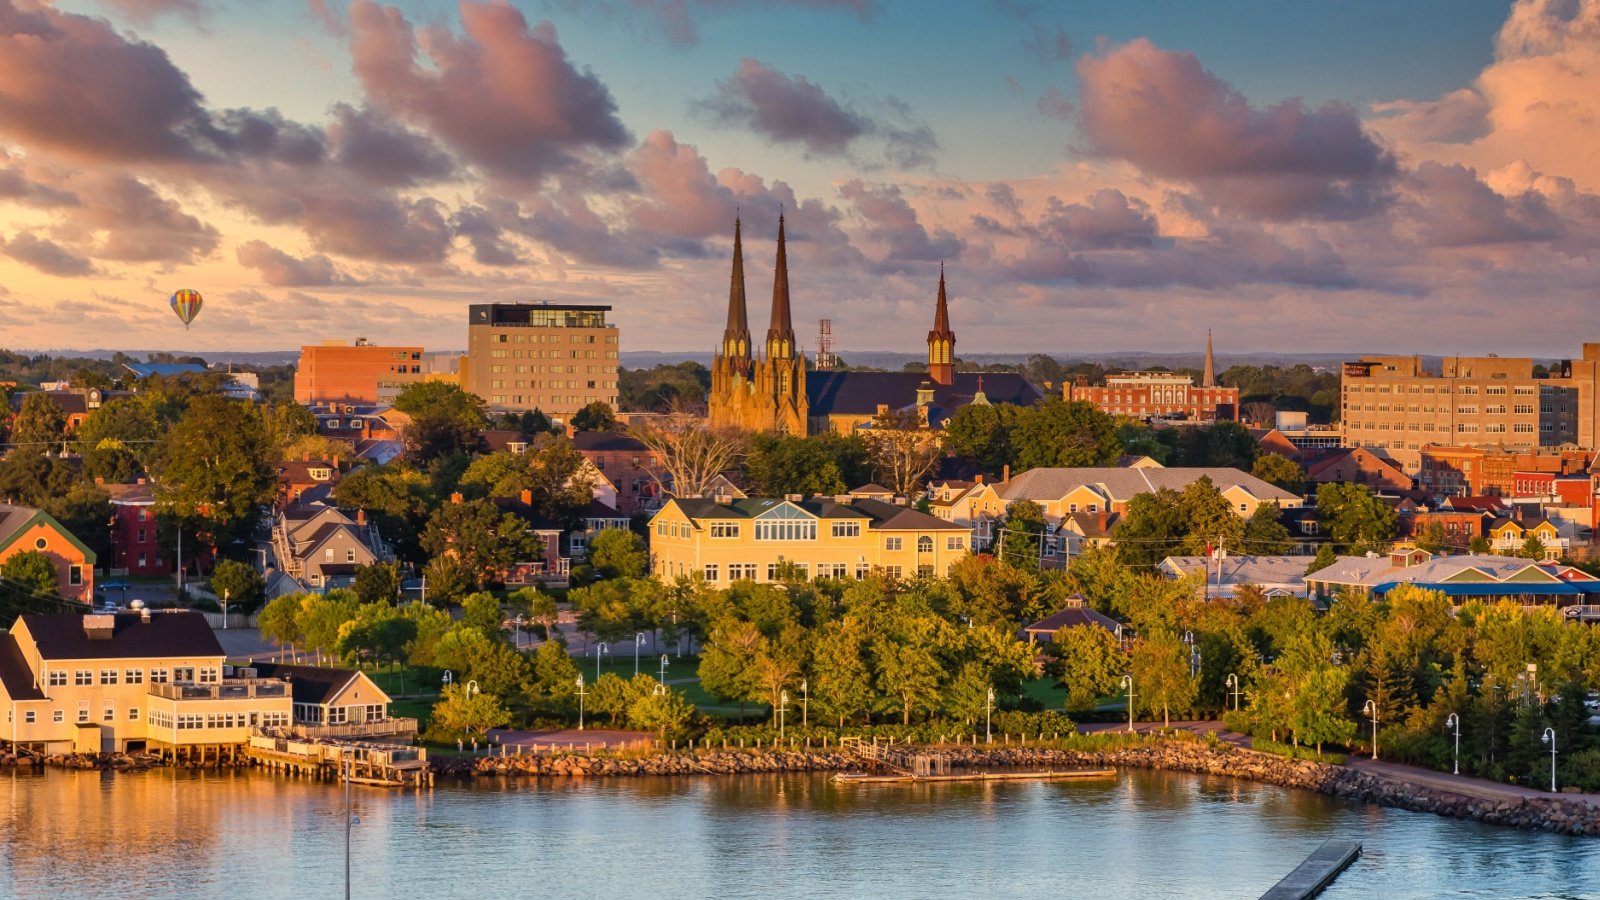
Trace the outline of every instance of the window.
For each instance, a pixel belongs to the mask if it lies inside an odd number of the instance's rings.
[[[82,723],[87,723],[90,717],[88,701],[80,701],[77,713],[77,722]]]
[[[933,551],[934,547],[934,543],[932,537],[927,535],[917,537],[917,552],[922,553],[929,553]]]
[[[151,683],[167,683],[169,680],[169,671],[165,668],[153,668],[149,670],[150,680]]]
[[[861,532],[861,527],[859,522],[836,522],[831,525],[832,533],[833,538],[850,538],[859,537]]]
[[[742,580],[755,580],[757,573],[757,569],[756,564],[751,563],[747,564],[729,564],[729,578],[731,581]]]
[[[74,684],[80,686],[90,685],[93,684],[93,670],[80,669],[75,671],[74,676]]]
[[[889,578],[897,580],[902,578],[902,566],[889,566],[884,569],[885,573]]]
[[[740,531],[740,527],[737,523],[719,522],[713,522],[710,527],[710,536],[713,538],[735,538],[739,537]]]
[[[817,537],[817,524],[815,520],[800,514],[790,514],[757,521],[755,537],[756,541],[814,541]]]
[[[142,684],[144,673],[142,669],[133,668],[129,668],[124,671],[124,680],[126,684],[134,685],[135,684]]]
[[[934,574],[934,567],[930,564],[918,565],[917,572],[919,578],[931,578]]]
[[[128,721],[139,721],[139,710],[136,706],[128,708]]]
[[[64,670],[52,670],[49,674],[48,682],[50,686],[65,686],[67,683],[67,677],[68,673]]]
[[[52,710],[52,722],[58,724],[64,722],[64,710]]]
[[[887,551],[900,551],[903,547],[903,539],[900,537],[885,537],[884,548]]]
[[[964,543],[964,538],[960,536],[951,536],[947,537],[946,546],[947,550],[954,550],[958,551],[963,549]]]
[[[346,550],[346,563],[354,563],[356,560],[356,551],[352,548]]]
[[[195,669],[192,667],[175,667],[172,671],[172,681],[176,683],[193,683],[195,679]]]
[[[719,580],[719,567],[715,564],[709,564],[704,566],[703,572],[704,578],[707,582],[715,582]]]
[[[118,684],[118,672],[114,669],[102,669],[100,672],[100,685],[113,685]]]
[[[855,568],[854,577],[859,580],[864,579],[870,576],[871,570],[870,566],[865,563],[858,563]]]
[[[110,722],[115,720],[115,708],[114,703],[110,701],[106,701],[103,707],[103,721]]]
[[[35,710],[29,710],[24,712],[24,722],[27,724],[35,724],[37,715]]]

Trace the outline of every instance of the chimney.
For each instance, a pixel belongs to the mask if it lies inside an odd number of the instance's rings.
[[[985,480],[985,476],[981,473],[979,473],[974,476],[974,485],[983,485]]]
[[[106,483],[103,477],[98,476],[94,478],[94,483],[98,486],[102,486]]]
[[[135,483],[138,485],[144,485],[147,483],[144,477],[137,478]]]
[[[1002,483],[1008,483],[1010,479],[1010,464],[1004,464],[1002,471]]]
[[[332,465],[333,469],[337,471],[340,466],[340,456],[336,455],[332,457]]]
[[[309,451],[303,451],[302,456],[302,462],[309,462],[311,457]]]
[[[525,489],[520,492],[520,499],[521,503],[528,506],[532,506],[533,496],[532,490]]]
[[[1097,514],[1097,520],[1098,530],[1102,533],[1106,532],[1108,515],[1107,510],[1101,509]]]
[[[356,523],[358,527],[365,527],[367,523],[364,509],[358,509],[356,513]]]
[[[115,616],[108,614],[92,614],[83,616],[82,620],[86,638],[93,640],[110,640],[113,636],[115,628]]]
[[[453,504],[462,504],[464,499],[463,496],[460,492],[453,492],[450,497],[450,502]]]

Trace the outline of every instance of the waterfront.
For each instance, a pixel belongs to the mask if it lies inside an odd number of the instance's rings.
[[[1328,836],[1361,840],[1368,850],[1325,897],[1600,897],[1600,842],[1513,830],[1349,803],[1319,795],[1225,778],[1137,770],[1106,781],[837,788],[820,775],[618,779],[557,779],[448,783],[421,793],[356,789],[355,896],[760,897],[802,896],[899,898],[985,894],[994,897],[1256,897]],[[161,897],[242,894],[258,898],[337,896],[342,876],[342,795],[330,785],[272,778],[259,773],[159,771],[130,775],[77,771],[7,775],[0,783],[6,813],[0,891],[7,896]]]

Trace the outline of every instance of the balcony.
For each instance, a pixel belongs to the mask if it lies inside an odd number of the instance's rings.
[[[148,694],[167,699],[183,701],[206,700],[231,700],[261,698],[280,698],[289,696],[290,686],[287,682],[275,679],[227,679],[218,684],[166,683],[151,683]]]
[[[397,717],[367,722],[323,725],[295,723],[287,729],[290,734],[306,739],[333,738],[393,737],[411,739],[418,733],[418,721],[414,718]]]

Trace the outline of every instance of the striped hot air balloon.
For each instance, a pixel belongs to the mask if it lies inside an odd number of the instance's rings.
[[[177,291],[170,297],[170,304],[174,312],[185,325],[186,330],[199,313],[203,304],[203,298],[198,291],[186,288]]]

